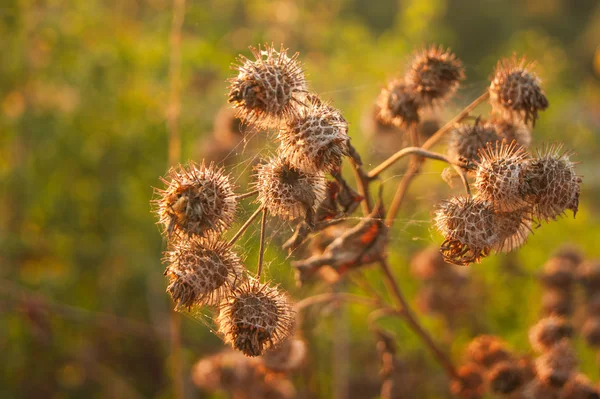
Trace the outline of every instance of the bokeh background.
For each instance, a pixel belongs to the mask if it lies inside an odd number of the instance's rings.
[[[166,293],[161,253],[166,247],[149,204],[168,167],[168,112],[172,103],[170,88],[172,2],[167,0],[3,0],[0,5],[0,294],[0,398],[168,398],[176,395],[170,375],[170,299]],[[470,267],[470,289],[478,299],[470,305],[468,320],[453,322],[419,310],[424,324],[456,360],[467,342],[474,334],[486,332],[500,335],[522,353],[530,352],[526,329],[539,318],[541,289],[534,276],[551,252],[565,242],[578,245],[590,258],[599,257],[600,213],[600,3],[595,0],[331,0],[187,0],[181,34],[181,78],[179,127],[182,145],[181,161],[223,154],[242,188],[257,154],[273,151],[260,134],[230,148],[219,141],[218,115],[223,115],[231,63],[239,53],[249,56],[248,46],[272,41],[299,52],[312,89],[339,108],[350,123],[350,136],[369,167],[382,158],[377,148],[378,137],[369,133],[373,103],[384,82],[403,73],[412,52],[432,42],[450,46],[466,66],[467,78],[451,105],[432,114],[433,123],[444,122],[484,90],[497,59],[516,53],[537,61],[536,72],[542,77],[551,108],[542,113],[534,132],[534,145],[559,141],[575,151],[583,181],[580,210],[575,220],[570,216],[540,228],[516,254],[492,257]],[[355,305],[339,309],[312,309],[303,333],[309,344],[309,367],[293,379],[302,397],[333,397],[343,386],[355,398],[378,397],[378,361],[374,339],[365,322],[369,309]],[[439,177],[444,165],[429,164],[414,184],[392,233],[391,262],[405,292],[416,307],[421,283],[410,274],[408,262],[418,250],[442,241],[430,226],[430,213],[435,203],[454,192]],[[449,397],[444,374],[415,336],[398,321],[383,322],[396,336],[400,354],[420,376],[416,397]],[[225,347],[201,318],[183,317],[181,324],[182,369],[186,397],[227,397],[225,393],[210,394],[192,385],[189,373],[194,362]],[[290,224],[272,223],[268,234],[273,245],[267,249],[268,275],[299,298],[330,289],[323,281],[297,289],[287,255],[276,246],[293,232]],[[597,382],[596,352],[577,340],[582,370]],[[249,265],[256,264],[256,231],[251,230],[240,244]],[[390,197],[403,165],[386,175],[385,196]],[[349,351],[341,366],[332,349],[342,337]],[[383,292],[383,285],[375,269],[360,275]],[[490,111],[486,104],[476,110],[483,115]],[[403,139],[400,132],[392,142],[399,146]],[[251,211],[252,205],[239,215],[241,221]],[[363,293],[349,283],[345,289]]]

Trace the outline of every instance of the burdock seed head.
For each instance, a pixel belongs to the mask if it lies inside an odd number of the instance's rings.
[[[570,153],[561,151],[561,146],[551,146],[538,153],[536,157],[529,162],[525,171],[527,181],[526,200],[535,207],[536,216],[540,219],[545,221],[554,220],[557,216],[561,215],[568,209],[573,212],[574,217],[578,210],[581,178],[575,174],[575,164],[569,160]]]
[[[593,316],[588,316],[583,325],[581,331],[584,338],[589,346],[596,348],[600,347],[600,316],[591,315]]]
[[[532,348],[539,352],[546,352],[552,349],[553,346],[565,338],[571,338],[573,334],[573,328],[570,322],[563,317],[557,316],[550,316],[542,319],[529,330],[529,338]]]
[[[211,233],[219,233],[230,227],[233,221],[237,206],[237,201],[229,176],[224,173],[223,169],[219,169],[211,165],[207,167],[190,162],[186,167],[180,165],[170,169],[166,177],[160,179],[168,186],[163,190],[156,190],[160,197],[156,201],[159,221],[165,228],[165,232],[169,235],[174,234],[179,235],[204,237]]]
[[[469,161],[479,161],[479,151],[485,148],[488,143],[494,144],[501,139],[493,125],[478,123],[473,125],[467,124],[458,124],[451,133],[448,145],[448,154],[455,160],[463,159]]]
[[[457,370],[458,378],[453,380],[450,385],[451,392],[457,397],[467,399],[478,399],[482,398],[485,392],[485,388],[484,371],[477,365],[472,363],[468,363],[463,365]]]
[[[315,96],[308,96],[305,102],[305,106],[299,108],[297,117],[288,120],[279,133],[279,139],[281,143],[280,152],[296,169],[311,173],[328,172],[339,169],[343,156],[348,154],[349,138],[347,134],[348,128],[347,123],[338,110],[322,102]]]
[[[445,49],[441,46],[432,46],[416,53],[415,57],[409,70],[406,75],[406,81],[415,91],[417,95],[417,101],[422,106],[429,106],[447,99],[455,93],[460,83],[465,77],[462,63],[449,49]]]
[[[280,121],[296,115],[296,109],[300,102],[300,97],[307,92],[307,85],[301,65],[297,59],[298,53],[289,58],[286,53],[288,49],[282,48],[278,51],[268,44],[263,48],[249,48],[256,59],[253,61],[241,55],[238,59],[239,64],[234,67],[238,70],[238,76],[229,80],[229,101],[237,110],[240,117],[245,120],[260,127],[273,127],[278,125]]]
[[[524,123],[520,121],[514,120],[513,121],[500,118],[494,117],[485,124],[487,126],[494,129],[500,137],[508,143],[515,141],[519,145],[523,147],[529,147],[532,139],[531,134],[531,129]]]
[[[503,361],[496,364],[486,375],[487,384],[491,393],[497,395],[507,395],[513,393],[523,385],[525,381],[525,373],[521,366],[515,361]]]
[[[211,239],[202,239],[195,237],[188,240],[180,240],[175,242],[170,250],[165,252],[164,260],[168,265],[164,273],[169,279],[169,284],[167,290],[176,304],[176,309],[189,308],[195,305],[218,305],[237,284],[241,282],[245,272],[239,258],[226,243]]]
[[[562,289],[552,288],[545,291],[542,297],[542,308],[545,314],[549,315],[566,316],[570,316],[573,312],[573,296],[571,292]]]
[[[554,345],[551,350],[538,357],[535,362],[538,378],[550,385],[561,387],[571,376],[577,367],[578,362],[575,352],[568,339],[564,339]]]
[[[445,239],[441,246],[441,251],[446,262],[459,265],[467,265],[473,262],[478,262],[490,252],[491,247],[497,240],[494,223],[494,211],[490,202],[475,198],[455,197],[441,203],[435,214],[435,221],[438,231],[443,235]]]
[[[560,399],[600,399],[600,393],[591,381],[584,375],[580,373],[577,373],[570,378],[564,386],[560,394]]]
[[[300,171],[290,164],[285,158],[278,156],[273,158],[264,164],[260,164],[257,168],[255,185],[259,192],[258,201],[272,214],[287,220],[292,220],[299,217],[305,217],[313,215],[319,205],[325,197],[326,182],[323,173],[308,173]]]
[[[512,212],[498,212],[494,214],[494,225],[497,238],[491,248],[498,252],[509,252],[523,245],[531,232],[531,226],[532,222],[531,215],[532,212],[530,208],[526,207]]]
[[[496,364],[504,361],[508,361],[512,359],[510,352],[506,349],[506,344],[496,336],[486,335],[480,335],[471,341],[468,345],[466,351],[466,355],[468,360],[486,369],[490,369]]]
[[[243,284],[237,287],[226,301],[222,303],[218,320],[219,332],[223,334],[226,341],[236,349],[251,357],[260,355],[266,350],[276,346],[290,336],[294,327],[294,312],[286,296],[276,288],[255,280],[248,280]]]
[[[590,298],[600,291],[600,260],[588,260],[581,263],[577,268],[576,277],[577,275],[577,280],[583,287],[588,298]]]
[[[379,113],[378,117],[384,124],[391,124],[401,128],[406,128],[414,126],[419,123],[420,119],[419,114],[419,107],[414,89],[407,85],[402,80],[394,79],[388,83],[387,87],[383,88],[377,100],[377,105],[379,108]]]
[[[537,75],[529,71],[533,65],[526,62],[524,58],[518,59],[514,55],[512,58],[500,60],[497,65],[491,83],[489,90],[490,96],[490,102],[495,112],[507,119],[516,120],[521,120],[525,123],[531,122],[533,125],[538,117],[538,111],[545,110],[548,106],[548,101],[540,85],[540,80]]]
[[[525,179],[524,172],[528,160],[528,156],[522,147],[513,142],[509,144],[503,143],[496,145],[488,145],[485,150],[480,151],[480,160],[477,164],[476,175],[474,186],[479,190],[478,196],[483,199],[491,202],[496,209],[501,212],[508,212],[517,210],[525,207],[529,204],[524,200],[524,193]]]

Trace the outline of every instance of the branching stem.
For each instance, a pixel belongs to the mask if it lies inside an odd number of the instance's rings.
[[[247,229],[263,210],[263,207],[259,207],[240,228],[236,234],[234,236],[228,243],[229,246],[233,245],[241,236],[245,231]]]
[[[264,260],[265,238],[266,225],[267,211],[264,207],[262,211],[261,226],[260,238],[259,253],[259,257],[257,271],[257,280],[261,280],[260,279],[262,273]]]

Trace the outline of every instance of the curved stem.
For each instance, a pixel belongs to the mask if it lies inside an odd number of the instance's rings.
[[[442,351],[433,340],[429,334],[422,326],[408,304],[401,290],[386,261],[382,259],[379,263],[384,274],[386,285],[398,305],[398,311],[397,315],[405,320],[410,328],[416,333],[436,358],[451,379],[457,379],[458,375],[454,366],[447,354]]]
[[[259,252],[259,257],[257,271],[257,280],[261,280],[260,279],[262,273],[264,257],[265,241],[266,220],[267,212],[264,208],[262,212],[261,225],[260,241]]]
[[[256,218],[263,210],[264,209],[263,207],[259,207],[241,227],[231,240],[228,243],[229,246],[233,245],[241,236],[244,232],[251,224]]]
[[[236,197],[237,200],[240,200],[252,197],[257,195],[259,192],[258,190],[254,190],[252,191],[238,195]]]
[[[453,164],[453,162],[447,157],[445,155],[428,151],[420,147],[406,147],[392,155],[392,156],[380,164],[372,170],[367,175],[369,179],[375,179],[381,173],[390,167],[396,162],[402,158],[408,155],[417,155],[421,157],[437,160],[445,162],[449,164]]]

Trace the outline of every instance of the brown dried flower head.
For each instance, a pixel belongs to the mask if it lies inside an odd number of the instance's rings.
[[[571,292],[561,289],[553,288],[545,291],[542,297],[542,308],[544,313],[548,315],[555,315],[569,317],[573,312],[573,296]]]
[[[338,110],[322,102],[315,96],[308,96],[304,106],[299,108],[297,117],[289,120],[280,131],[278,137],[281,143],[280,154],[288,160],[296,169],[310,173],[329,172],[339,169],[342,161],[342,157],[348,154],[349,148],[348,125]]]
[[[297,114],[297,106],[302,102],[301,98],[307,91],[307,86],[302,67],[298,60],[298,52],[291,57],[287,57],[287,49],[282,47],[278,52],[273,46],[265,45],[264,49],[249,48],[256,59],[253,61],[241,55],[238,59],[239,64],[234,66],[238,71],[238,76],[229,80],[229,101],[237,110],[238,116],[248,122],[261,127],[275,127],[283,120],[293,117]]]
[[[584,375],[580,373],[577,373],[569,379],[561,391],[559,398],[562,399],[600,399],[600,393],[590,380]]]
[[[532,223],[530,208],[527,207],[510,212],[498,212],[494,214],[494,220],[495,232],[497,238],[491,248],[498,252],[509,252],[519,247],[525,243],[529,235],[532,231],[531,227]]]
[[[287,373],[292,372],[300,368],[306,360],[307,350],[306,343],[300,339],[288,339],[278,347],[268,351],[262,355],[263,364],[268,370],[276,372]]]
[[[455,265],[451,265],[445,262],[442,255],[437,247],[428,247],[418,252],[412,259],[410,264],[412,274],[416,277],[423,280],[438,280],[442,281],[455,280],[466,280],[467,276],[460,272]]]
[[[596,260],[588,260],[581,263],[576,270],[577,280],[582,286],[586,293],[588,298],[591,298],[592,296],[600,291],[600,261]]]
[[[208,391],[224,390],[230,392],[241,387],[247,388],[261,378],[257,359],[250,359],[237,352],[227,349],[227,350],[208,357],[202,358],[193,366],[191,374],[192,380],[196,386]]]
[[[584,338],[589,346],[597,348],[600,347],[600,316],[595,316],[587,317],[582,327],[581,333]]]
[[[276,288],[259,282],[255,280],[248,280],[243,284],[237,287],[226,301],[222,303],[218,320],[219,332],[224,335],[226,341],[236,349],[251,357],[263,354],[265,350],[275,347],[291,335],[294,328],[294,312],[286,296]]]
[[[451,392],[459,398],[468,399],[478,399],[483,397],[485,390],[484,370],[475,364],[469,363],[464,365],[463,365],[457,370],[458,378],[453,380],[450,385]]]
[[[538,117],[538,111],[545,110],[548,106],[548,101],[540,85],[541,81],[537,75],[529,71],[532,67],[532,63],[527,63],[524,58],[518,59],[514,55],[512,58],[500,60],[497,65],[491,83],[489,90],[490,96],[490,102],[495,112],[506,119],[517,120],[522,120],[526,124],[530,121],[533,125]]]
[[[301,217],[312,218],[321,202],[325,198],[326,182],[323,172],[309,173],[300,171],[293,166],[283,157],[278,156],[271,159],[266,163],[258,165],[255,180],[255,185],[259,192],[258,201],[273,215],[278,216],[285,220],[291,220]]]
[[[237,200],[229,176],[225,174],[223,170],[212,165],[206,166],[190,162],[186,167],[180,165],[169,170],[167,177],[160,179],[168,186],[163,190],[156,190],[160,197],[156,201],[159,221],[164,227],[167,234],[205,237],[210,234],[219,233],[230,227],[233,221],[237,207]]]
[[[532,348],[539,352],[546,352],[551,350],[553,346],[565,338],[571,338],[573,334],[573,328],[570,322],[563,317],[552,315],[542,319],[529,330],[529,338]]]
[[[529,204],[524,200],[524,175],[528,157],[524,149],[513,142],[509,144],[503,142],[498,145],[489,145],[479,153],[480,161],[477,162],[476,176],[474,185],[478,190],[478,196],[485,200],[492,202],[496,210],[503,212],[511,212],[525,207]]]
[[[239,258],[226,243],[211,239],[202,239],[194,237],[188,240],[180,240],[175,242],[170,250],[165,252],[165,261],[168,265],[164,273],[169,279],[167,290],[176,304],[176,309],[189,308],[195,305],[218,305],[236,285],[240,282],[244,275],[246,269],[242,266]]]
[[[388,83],[387,87],[383,88],[377,100],[377,105],[379,108],[379,113],[378,117],[384,124],[391,124],[400,128],[406,128],[414,126],[419,123],[420,119],[419,114],[419,106],[416,99],[416,95],[415,91],[401,80],[395,79]]]
[[[496,117],[494,117],[485,124],[487,126],[494,129],[501,139],[504,139],[508,144],[515,140],[518,145],[528,148],[532,141],[531,130],[525,123],[515,120],[508,120]]]
[[[406,83],[415,90],[418,104],[422,106],[429,106],[447,99],[455,93],[461,81],[465,79],[464,69],[462,63],[449,49],[445,49],[441,46],[432,46],[416,53],[415,57],[409,70],[406,75]]]
[[[560,399],[559,397],[560,389],[548,383],[537,378],[535,378],[528,383],[524,388],[522,393],[523,399]]]
[[[557,256],[551,256],[544,265],[543,273],[540,276],[541,282],[547,287],[570,291],[575,278],[576,268],[576,264],[566,258]]]
[[[489,369],[499,362],[508,361],[512,360],[512,356],[506,347],[506,344],[496,336],[486,335],[480,335],[473,339],[468,345],[466,351],[466,358],[470,361],[481,366],[486,369]]]
[[[441,203],[435,214],[435,223],[438,230],[445,238],[441,246],[441,252],[446,262],[459,265],[467,265],[473,262],[478,262],[490,252],[491,247],[497,240],[494,223],[494,212],[490,202],[475,198],[455,197]]]
[[[569,160],[570,153],[561,150],[561,146],[550,146],[545,150],[538,153],[537,157],[528,162],[525,173],[527,181],[527,195],[526,200],[535,207],[536,216],[542,220],[549,221],[564,213],[567,209],[572,210],[574,217],[578,210],[581,178],[575,174],[575,164]]]
[[[535,362],[538,378],[548,384],[559,387],[563,386],[573,373],[577,367],[578,362],[576,354],[568,339],[564,339],[554,345],[551,350],[538,357]]]
[[[487,143],[495,143],[500,139],[494,126],[477,122],[473,125],[469,124],[458,124],[451,133],[448,145],[448,154],[455,160],[463,159],[469,161],[479,161],[479,151],[486,148]]]
[[[522,368],[516,361],[502,361],[493,366],[486,376],[488,388],[491,393],[497,395],[507,395],[513,393],[523,385],[525,381],[525,376]]]

